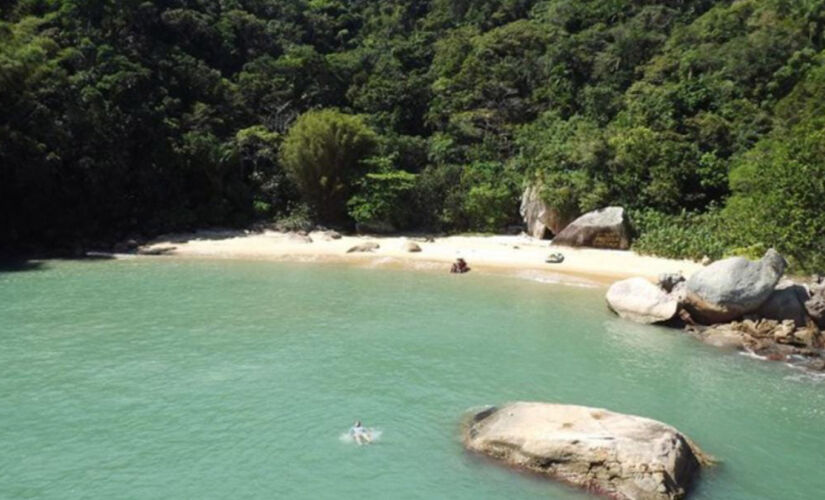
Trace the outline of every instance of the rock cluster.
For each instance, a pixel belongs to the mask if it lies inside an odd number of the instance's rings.
[[[474,415],[463,433],[465,446],[470,450],[493,457],[513,466],[530,470],[611,498],[665,500],[683,498],[702,465],[710,464],[710,460],[687,438],[674,428],[658,421],[636,416],[616,413],[607,410],[580,406],[527,402],[516,402],[497,408],[491,408]]]
[[[687,281],[687,294],[684,305],[694,318],[706,324],[730,321],[756,310],[770,297],[783,274],[786,266],[785,258],[771,248],[760,261],[754,262],[742,257],[734,257],[715,262],[692,275]]]
[[[682,320],[689,332],[703,341],[716,346],[741,349],[769,359],[790,362],[810,369],[825,370],[825,345],[821,331],[825,326],[825,280],[816,276],[810,283],[800,284],[782,278],[786,265],[785,259],[772,248],[757,262],[738,257],[720,260],[698,271],[686,281],[679,275],[662,275],[657,286],[641,278],[634,278],[614,283],[607,292],[606,299],[609,308],[623,318],[643,323],[663,323],[672,320]]]

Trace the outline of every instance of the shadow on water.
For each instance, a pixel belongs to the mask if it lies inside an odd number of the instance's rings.
[[[33,259],[17,258],[15,259],[0,259],[0,274],[5,273],[31,272],[48,270],[49,266],[47,260]],[[112,255],[100,253],[96,253],[81,257],[71,258],[59,258],[55,260],[84,262],[105,261],[113,260],[115,257]]]
[[[8,273],[45,270],[45,262],[39,261],[35,261],[24,259],[17,259],[13,260],[0,260],[0,273]]]

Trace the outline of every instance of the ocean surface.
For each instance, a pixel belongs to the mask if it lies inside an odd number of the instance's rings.
[[[0,499],[217,499],[236,498],[365,499],[588,499],[576,490],[507,469],[463,451],[459,440],[460,418],[471,408],[521,399],[589,405],[658,419],[675,426],[721,462],[703,473],[692,499],[813,499],[825,495],[825,382],[778,363],[768,363],[708,347],[677,331],[636,325],[617,319],[604,307],[602,287],[573,286],[472,272],[458,277],[441,272],[360,268],[328,265],[164,259],[52,262],[24,271],[0,271]],[[357,418],[381,433],[374,445],[360,447],[342,437]]]

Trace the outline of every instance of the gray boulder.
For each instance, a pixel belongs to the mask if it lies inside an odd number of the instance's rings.
[[[819,279],[815,279],[813,284],[808,287],[809,298],[804,302],[804,306],[808,315],[816,323],[818,327],[825,329],[825,284],[821,283]]]
[[[416,243],[411,241],[406,241],[402,243],[401,248],[403,251],[411,253],[417,253],[422,251],[421,247]]]
[[[707,324],[727,322],[757,310],[772,294],[776,285],[784,272],[786,265],[785,259],[771,248],[760,261],[754,262],[741,257],[734,257],[718,261],[694,273],[686,282],[686,296],[683,304],[695,320]]]
[[[678,301],[659,287],[643,278],[631,278],[614,283],[607,291],[606,298],[608,306],[622,318],[646,324],[668,321],[676,315],[679,307]]]
[[[690,440],[671,426],[646,418],[616,413],[607,410],[580,406],[525,402],[518,402],[477,413],[464,432],[464,445],[472,451],[491,456],[513,466],[530,470],[617,499],[682,499],[701,466],[712,462]]]
[[[333,230],[327,230],[322,232],[322,237],[325,241],[329,241],[341,239],[342,235],[338,232]]]
[[[138,255],[153,256],[159,256],[171,254],[178,248],[174,246],[152,245],[147,246],[139,247],[136,252]]]
[[[373,242],[365,242],[360,244],[355,245],[347,250],[347,253],[358,253],[371,252],[380,248],[380,244]]]
[[[798,327],[804,327],[807,323],[807,316],[804,304],[810,299],[807,291],[804,287],[789,281],[779,282],[773,292],[763,304],[757,309],[756,313],[759,317],[781,321],[790,320]]]
[[[813,321],[821,328],[825,328],[825,296],[821,295],[816,295],[807,300],[804,304],[806,311]]]
[[[558,234],[571,220],[560,216],[558,211],[546,205],[540,195],[541,187],[537,185],[530,185],[526,187],[521,199],[520,214],[527,227],[527,233],[535,238],[543,239],[554,234]]]
[[[552,245],[561,245],[575,247],[587,247],[617,249],[628,249],[630,245],[630,230],[625,210],[621,207],[608,207],[590,212],[576,219],[555,236]]]

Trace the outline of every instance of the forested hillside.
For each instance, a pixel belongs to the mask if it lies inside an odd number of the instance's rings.
[[[347,226],[357,223],[400,230],[499,231],[518,221],[519,196],[527,183],[539,183],[545,201],[569,218],[611,203],[628,207],[639,234],[636,249],[668,256],[715,257],[731,253],[751,254],[773,245],[789,256],[798,271],[825,267],[825,57],[823,50],[825,0],[457,0],[4,0],[0,10],[0,249],[15,251],[105,243],[132,235],[283,219]]]

